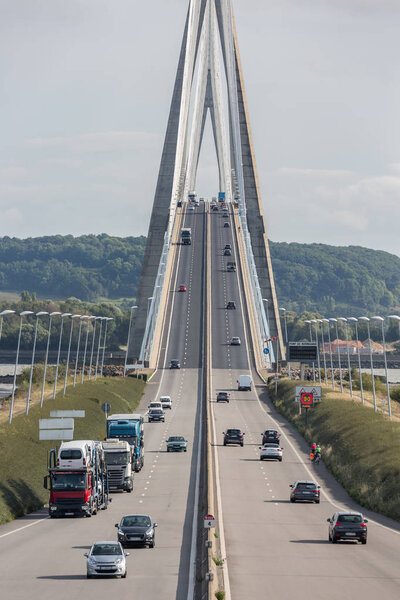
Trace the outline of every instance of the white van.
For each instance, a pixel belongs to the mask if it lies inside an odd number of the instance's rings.
[[[57,467],[67,469],[80,469],[92,465],[92,453],[96,442],[89,440],[73,440],[75,441],[62,442],[58,452],[57,463]]]
[[[252,380],[250,375],[240,375],[238,381],[237,380],[238,387],[238,391],[251,391],[252,385]]]

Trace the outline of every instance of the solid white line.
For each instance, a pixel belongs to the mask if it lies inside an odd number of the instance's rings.
[[[23,526],[19,528],[4,534],[0,535],[0,538],[3,538],[16,533],[27,528],[37,525],[45,521],[51,517],[48,516],[27,525]]]

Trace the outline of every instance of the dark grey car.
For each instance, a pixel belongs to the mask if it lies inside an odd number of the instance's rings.
[[[124,548],[125,547],[131,545],[147,545],[151,548],[154,548],[155,544],[155,528],[157,527],[157,523],[153,523],[149,515],[134,514],[130,515],[126,515],[122,518],[120,524],[116,523],[115,526],[118,530],[118,540]]]
[[[293,503],[297,501],[307,501],[311,502],[320,503],[320,486],[313,481],[307,480],[299,480],[289,486],[292,488],[290,495],[290,501]]]
[[[150,409],[148,413],[148,422],[165,422],[165,414],[163,410],[161,409]]]
[[[363,544],[367,544],[367,524],[368,520],[364,518],[361,513],[351,512],[339,512],[334,514],[332,518],[327,519],[329,526],[328,537],[330,542],[335,543],[341,540],[352,540],[359,541]]]

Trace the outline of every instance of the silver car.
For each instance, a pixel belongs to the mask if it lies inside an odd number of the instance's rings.
[[[93,544],[89,553],[85,553],[84,556],[87,557],[87,579],[100,576],[118,576],[125,578],[127,574],[126,559],[129,554],[123,550],[122,546],[119,542],[111,541],[100,541]]]

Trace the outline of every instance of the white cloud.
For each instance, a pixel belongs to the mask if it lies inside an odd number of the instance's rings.
[[[324,169],[302,168],[297,168],[283,167],[278,169],[278,173],[285,175],[294,175],[296,176],[301,175],[315,177],[331,177],[335,178],[352,177],[356,174],[352,171],[333,169]]]
[[[145,132],[129,131],[110,131],[104,132],[88,133],[62,137],[33,138],[25,141],[25,145],[29,148],[37,148],[44,149],[51,148],[62,149],[78,153],[97,152],[103,152],[141,149],[151,147],[156,143],[159,138],[157,134]]]

